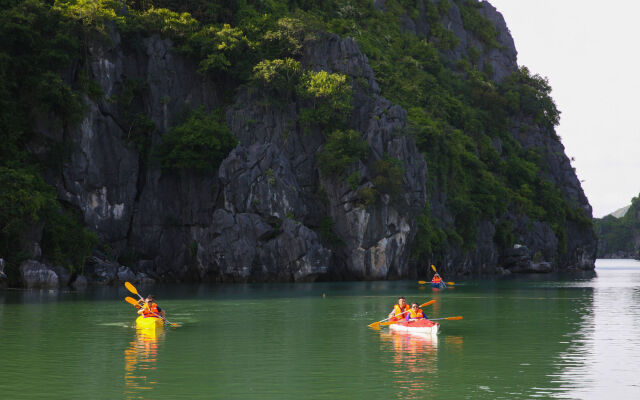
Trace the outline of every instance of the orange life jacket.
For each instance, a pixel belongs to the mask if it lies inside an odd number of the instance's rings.
[[[402,318],[404,314],[403,313],[410,310],[410,306],[407,304],[405,304],[403,309],[402,310],[398,304],[397,304],[395,305],[394,306],[394,314],[395,318]]]
[[[415,311],[412,309],[411,309],[409,314],[409,318],[414,319],[425,318],[422,309],[417,309],[419,310]]]
[[[433,283],[439,283],[441,280],[442,279],[438,276],[434,276],[432,280]]]
[[[158,317],[160,316],[160,312],[159,308],[156,303],[153,303],[149,309],[149,306],[144,304],[143,309],[143,315],[145,318],[150,317]]]

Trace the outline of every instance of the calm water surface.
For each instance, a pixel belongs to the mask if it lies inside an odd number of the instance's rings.
[[[416,281],[339,283],[173,286],[137,287],[142,294],[153,291],[171,321],[183,324],[178,328],[167,328],[156,336],[135,332],[135,309],[122,299],[129,294],[124,287],[92,289],[82,292],[0,290],[0,399],[466,399],[639,399],[640,391],[640,263],[627,260],[598,260],[595,275],[579,277],[539,276],[488,281],[459,281],[452,289],[437,291],[419,286]],[[391,334],[386,327],[375,331],[366,325],[386,317],[398,295],[422,303],[435,298],[437,303],[424,309],[431,318],[462,315],[464,320],[444,321],[438,337]]]

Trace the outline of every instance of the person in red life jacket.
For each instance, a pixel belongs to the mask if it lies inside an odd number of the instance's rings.
[[[428,319],[427,317],[419,307],[418,303],[413,303],[410,309],[409,313],[406,314],[406,320],[408,321],[412,321],[422,319]]]
[[[155,301],[154,296],[150,294],[148,295],[143,304],[138,313],[143,315],[145,318],[150,317],[160,317],[165,319],[165,312],[159,307]]]
[[[434,283],[438,284],[441,283],[442,280],[438,273],[434,273],[436,274],[434,275],[431,282]]]
[[[409,313],[410,309],[409,305],[406,303],[406,299],[403,297],[399,297],[398,299],[398,303],[394,305],[394,306],[393,310],[389,313],[388,317],[389,317],[391,321],[396,321],[401,319],[404,318],[405,313]]]

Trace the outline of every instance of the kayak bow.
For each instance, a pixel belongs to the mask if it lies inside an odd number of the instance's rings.
[[[136,327],[139,329],[145,329],[154,330],[162,328],[164,325],[163,319],[154,317],[145,317],[141,315],[136,320]]]
[[[394,324],[389,326],[389,330],[398,331],[413,333],[419,333],[423,334],[428,333],[432,335],[437,335],[440,325],[439,323],[435,323],[427,319],[419,319],[421,320],[407,321],[400,321]]]

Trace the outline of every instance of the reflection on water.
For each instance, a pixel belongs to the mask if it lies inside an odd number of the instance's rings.
[[[164,330],[137,329],[135,338],[124,351],[125,365],[124,382],[125,380],[125,389],[124,393],[127,399],[150,399],[144,395],[150,395],[152,389],[157,382],[153,376],[152,371],[156,370],[159,344],[164,341]]]
[[[387,352],[392,352],[392,366],[390,370],[393,376],[394,386],[397,390],[396,397],[404,399],[412,399],[423,398],[424,394],[433,390],[434,376],[437,372],[437,357],[438,339],[437,335],[401,332],[381,332],[381,348]]]
[[[632,263],[625,263],[620,268],[598,265],[598,274],[601,281],[595,280],[589,283],[593,288],[593,301],[591,307],[583,317],[578,331],[566,339],[571,343],[568,350],[558,355],[557,362],[562,368],[561,373],[551,376],[565,391],[555,397],[591,399],[611,397],[616,398],[640,398],[640,380],[637,375],[637,369],[629,366],[640,366],[640,354],[637,349],[637,344],[640,339],[640,311],[637,306],[638,302],[633,293],[640,288],[640,270],[637,265],[626,265]]]

